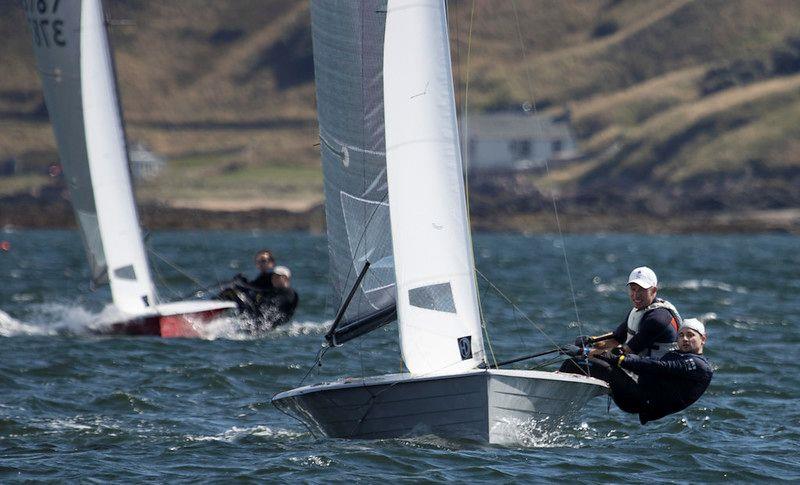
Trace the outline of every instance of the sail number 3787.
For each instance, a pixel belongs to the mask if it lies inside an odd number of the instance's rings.
[[[47,14],[55,16],[58,12],[60,0],[20,0],[21,4],[27,15],[28,21],[32,31],[33,39],[37,46],[43,46],[47,47],[56,46],[66,46],[66,41],[64,30],[64,23],[62,19],[58,18],[42,18]]]

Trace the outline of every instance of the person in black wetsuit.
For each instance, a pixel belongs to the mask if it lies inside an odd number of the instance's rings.
[[[270,327],[275,327],[290,321],[299,303],[299,297],[297,293],[291,286],[291,272],[286,266],[275,266],[271,275],[271,289],[258,293],[254,299],[256,305],[261,311],[263,319],[267,322]]]
[[[617,406],[624,412],[639,414],[641,425],[685,409],[699,399],[708,387],[713,375],[713,371],[707,359],[702,355],[707,336],[704,324],[696,319],[686,319],[680,328],[677,342],[678,348],[668,352],[658,359],[625,352],[621,347],[617,352],[607,351],[595,357],[609,367],[611,396]],[[638,377],[638,383],[629,373],[635,373]]]
[[[630,273],[628,280],[628,291],[633,307],[626,317],[614,331],[598,337],[581,336],[576,339],[575,345],[584,348],[594,342],[594,346],[588,353],[588,362],[584,359],[568,359],[562,365],[559,371],[574,373],[588,373],[593,376],[608,381],[608,370],[603,366],[593,365],[593,357],[601,354],[607,350],[622,345],[626,353],[658,358],[673,348],[682,319],[674,305],[665,300],[656,297],[658,289],[657,277],[654,271],[647,267],[637,267]]]
[[[254,330],[259,330],[264,328],[271,329],[290,320],[296,309],[299,300],[297,294],[290,286],[291,273],[288,268],[275,265],[275,259],[271,251],[265,249],[256,253],[254,261],[260,273],[253,280],[249,281],[241,274],[236,275],[230,284],[219,293],[219,298],[235,302],[240,312],[250,317],[253,321]]]
[[[256,278],[248,282],[249,286],[265,291],[272,288],[272,272],[276,265],[275,258],[270,250],[265,249],[256,253],[254,260],[259,273]]]

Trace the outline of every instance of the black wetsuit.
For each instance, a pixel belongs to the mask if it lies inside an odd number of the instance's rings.
[[[271,281],[273,273],[271,271],[260,273],[255,279],[247,283],[253,290],[262,291],[268,291],[273,288],[272,281]]]
[[[222,291],[218,297],[222,299],[233,301],[237,304],[239,311],[251,318],[259,329],[265,327],[272,328],[290,321],[297,307],[299,300],[296,291],[290,288],[275,288],[271,283],[272,272],[259,274],[254,280],[248,281],[242,275],[237,275],[230,286]]]
[[[640,354],[649,349],[654,350],[658,350],[656,342],[675,342],[677,339],[677,322],[673,324],[673,317],[669,310],[665,308],[655,308],[644,313],[640,322],[638,332],[632,337],[630,341],[626,342],[628,333],[627,316],[613,333],[613,338],[622,344],[627,345],[636,354]]]
[[[655,359],[633,355],[627,355],[619,367],[638,374],[638,383],[618,367],[612,366],[610,379],[611,395],[618,407],[625,412],[638,413],[642,424],[659,419],[667,415],[683,410],[696,401],[706,390],[713,376],[713,372],[706,358],[702,355],[669,351],[660,359]]]
[[[299,303],[299,297],[296,291],[291,288],[273,288],[267,291],[259,293],[255,296],[255,303],[261,312],[261,318],[271,327],[278,326],[290,321]]]

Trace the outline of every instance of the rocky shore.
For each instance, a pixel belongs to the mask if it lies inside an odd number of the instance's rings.
[[[800,209],[756,210],[737,212],[702,212],[655,216],[637,213],[589,213],[572,206],[559,214],[560,229],[566,233],[604,233],[613,232],[659,234],[716,233],[782,233],[800,235]],[[325,228],[324,210],[321,204],[302,211],[268,208],[241,210],[220,210],[183,207],[178,208],[156,203],[150,203],[140,206],[140,217],[145,228],[156,230],[212,229],[288,231],[306,231],[323,234]],[[7,228],[67,229],[76,227],[75,218],[68,200],[39,198],[27,195],[0,198],[0,226]],[[490,212],[479,206],[473,205],[471,223],[476,231],[533,233],[555,233],[558,228],[552,209],[529,212]]]

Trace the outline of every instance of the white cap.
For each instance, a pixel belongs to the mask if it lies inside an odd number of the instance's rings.
[[[287,277],[287,278],[291,278],[291,271],[285,266],[277,266],[272,269],[273,274],[275,274]]]
[[[687,328],[695,331],[701,335],[706,337],[706,332],[705,325],[699,320],[695,318],[689,318],[684,320],[678,331]]]
[[[635,268],[630,274],[628,284],[635,283],[645,289],[648,289],[652,287],[657,287],[657,278],[655,272],[648,267],[644,266]]]

